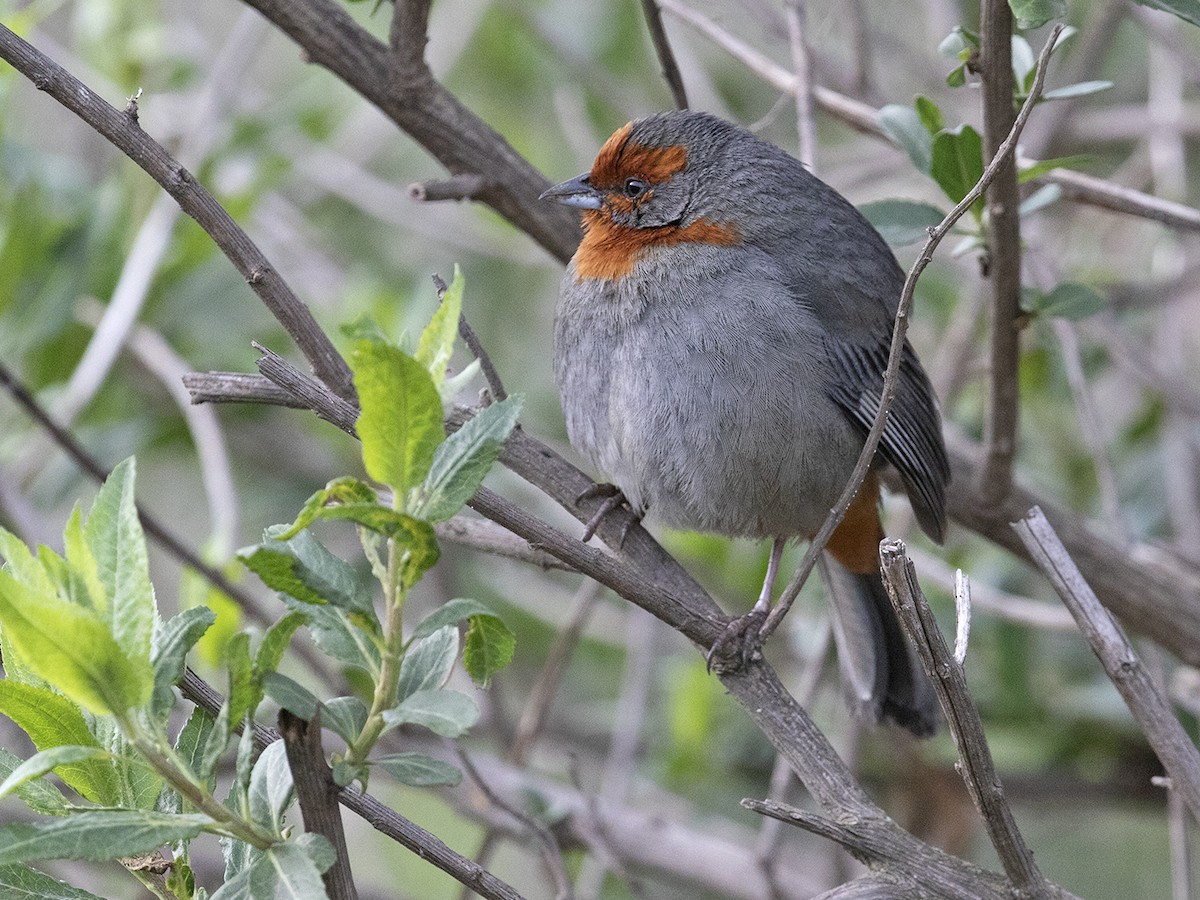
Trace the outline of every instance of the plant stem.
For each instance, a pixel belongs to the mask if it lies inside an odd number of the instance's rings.
[[[163,736],[148,732],[135,720],[117,716],[118,725],[127,740],[134,746],[161,777],[190,803],[213,820],[224,832],[261,850],[266,850],[278,842],[278,838],[251,821],[244,819],[215,798],[195,777]]]
[[[383,713],[395,706],[401,661],[403,654],[403,611],[407,594],[407,586],[402,583],[401,573],[409,557],[409,550],[399,548],[395,539],[388,539],[388,550],[386,572],[383,584],[385,609],[384,642],[380,671],[366,723],[347,751],[346,763],[355,767],[362,766],[385,727]]]

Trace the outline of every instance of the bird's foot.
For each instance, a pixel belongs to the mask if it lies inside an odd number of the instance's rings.
[[[713,643],[706,656],[706,668],[709,672],[726,673],[736,672],[744,668],[753,660],[759,657],[762,643],[760,632],[769,612],[768,608],[756,605],[751,611],[741,616],[730,620],[722,632]]]
[[[616,549],[621,549],[630,530],[641,521],[642,515],[633,510],[624,494],[616,485],[609,483],[598,483],[590,486],[577,496],[575,502],[576,506],[587,500],[603,497],[603,501],[588,521],[581,539],[585,543],[591,539],[604,519],[617,509],[625,507],[629,514],[622,525]]]

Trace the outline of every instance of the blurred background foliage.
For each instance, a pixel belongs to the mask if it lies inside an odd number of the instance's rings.
[[[466,203],[418,204],[406,186],[444,174],[414,143],[236,0],[0,0],[0,18],[117,105],[140,89],[141,125],[183,159],[242,224],[344,348],[339,327],[367,313],[393,334],[413,333],[437,303],[430,277],[460,264],[467,278],[466,311],[510,389],[527,395],[523,426],[570,455],[551,378],[550,331],[561,266],[491,211]],[[232,404],[210,411],[220,429],[199,439],[205,457],[231,473],[233,493],[223,499],[198,464],[197,433],[178,401],[175,369],[253,371],[252,339],[287,354],[287,338],[201,230],[173,212],[141,171],[7,67],[0,66],[0,355],[106,464],[137,453],[142,503],[221,566],[333,476],[357,472],[357,447],[343,434],[303,412]],[[1087,284],[1105,299],[1103,310],[1079,322],[1037,317],[1024,333],[1020,478],[1117,535],[1159,544],[1192,561],[1199,559],[1195,385],[1200,309],[1193,240],[1156,224],[1060,200],[1025,219],[1026,283],[1046,291],[1064,280]],[[1046,583],[1000,550],[957,528],[944,549],[927,546],[901,500],[887,502],[889,532],[912,540],[933,601],[950,625],[948,574],[958,565],[1005,610],[1023,598],[1043,602],[1037,626],[981,605],[975,619],[967,671],[1019,821],[1049,878],[1086,897],[1169,897],[1170,869],[1165,797],[1148,783],[1157,763],[1084,644],[1064,623]],[[634,720],[636,754],[619,788],[628,803],[753,847],[760,824],[737,800],[767,794],[774,754],[681,638],[607,595],[590,615],[529,766],[550,777],[599,791],[611,742]],[[437,0],[427,50],[435,75],[555,182],[583,171],[606,136],[627,120],[671,105],[636,0]],[[1108,78],[1112,90],[1036,111],[1023,145],[1031,158],[1084,154],[1083,171],[1182,201],[1196,198],[1195,139],[1200,132],[1200,31],[1117,0],[1067,3],[1077,34],[1059,56],[1048,85]],[[981,126],[977,88],[949,88],[939,44],[955,25],[977,26],[977,8],[950,0],[810,0],[805,11],[817,82],[879,106],[930,96],[950,121]],[[579,579],[449,547],[416,603],[473,595],[501,609],[518,637],[517,659],[482,699],[487,721],[469,739],[476,753],[500,755],[559,631],[575,612]],[[943,735],[920,746],[899,733],[861,730],[848,720],[829,661],[813,699],[815,716],[900,820],[947,847],[994,866]],[[979,315],[987,289],[977,254],[942,252],[921,281],[911,336],[939,388],[950,429],[977,438],[981,428],[986,344]],[[71,504],[95,489],[6,398],[0,398],[0,522],[30,540],[54,543]],[[666,20],[693,106],[722,115],[795,152],[795,105],[702,36],[671,16]],[[945,204],[936,187],[898,150],[818,114],[817,173],[857,203],[899,198]],[[766,546],[668,532],[663,541],[732,613],[748,609],[765,566]],[[367,847],[355,872],[365,896],[456,897],[455,884],[353,820],[351,847]],[[816,579],[767,651],[793,689],[824,650],[828,620]],[[766,0],[693,4],[783,66],[791,65],[781,9]],[[448,797],[389,785],[372,782],[384,799],[468,855],[482,832]],[[72,382],[103,312],[131,281],[138,325],[104,378]],[[781,854],[822,882],[849,865],[833,848],[788,834]],[[204,600],[208,590],[158,553],[156,587],[165,611]],[[530,876],[532,851],[506,843],[494,868],[533,897],[552,896]],[[508,472],[493,473],[493,487],[571,530],[578,527]],[[1082,421],[1066,358],[1075,352],[1097,413],[1095,426]],[[372,33],[386,37],[390,7],[361,1],[347,7]],[[651,872],[637,873],[644,897],[700,896]],[[1115,501],[1106,504],[1097,477],[1096,442],[1114,481]],[[100,867],[81,873],[58,869],[97,891],[110,875]],[[283,607],[231,564],[271,617]],[[624,878],[608,875],[602,897],[634,896]],[[329,527],[322,538],[349,549],[351,531]],[[316,675],[295,662],[288,674],[311,684]],[[1164,380],[1138,375],[1139,360]],[[1167,660],[1166,678],[1187,681]]]

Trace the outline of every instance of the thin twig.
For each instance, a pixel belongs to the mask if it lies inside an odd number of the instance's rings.
[[[961,569],[957,569],[955,573],[954,593],[956,612],[956,629],[953,656],[955,661],[960,667],[964,666],[967,653],[970,633],[972,608],[971,603],[971,586],[969,578]]]
[[[558,841],[544,823],[517,806],[509,803],[498,795],[481,775],[464,749],[457,742],[454,747],[458,762],[489,804],[503,811],[521,823],[536,839],[540,847],[543,862],[554,886],[556,900],[572,900],[574,893],[570,880],[567,875]]]
[[[841,521],[863,482],[878,446],[895,393],[908,321],[917,281],[931,260],[934,251],[948,232],[985,190],[1012,154],[1022,131],[1042,90],[1049,55],[1063,27],[1057,25],[1043,47],[1038,61],[1035,82],[1008,135],[976,184],[936,227],[930,229],[929,237],[907,276],[897,308],[887,367],[885,371],[878,410],[850,479],[834,507],[809,545],[799,567],[759,631],[763,642],[778,626],[795,600],[812,570],[817,557]]]
[[[995,768],[977,708],[969,692],[964,671],[947,645],[917,580],[915,570],[901,541],[889,539],[882,542],[880,549],[882,575],[894,608],[911,646],[916,650],[932,683],[947,721],[961,761],[960,771],[996,851],[1018,896],[1043,897],[1049,895],[1049,887],[1018,829]]]
[[[642,6],[649,33],[661,66],[663,76],[669,87],[677,109],[687,109],[689,105],[681,73],[662,21],[661,11],[656,0],[642,0]]]
[[[812,66],[805,31],[805,15],[804,0],[787,0],[784,9],[787,24],[789,44],[796,83],[794,94],[797,117],[798,147],[797,157],[811,172],[816,170],[816,132],[813,115],[812,76]]]
[[[251,344],[261,355],[256,363],[264,376],[297,400],[306,408],[310,409],[319,417],[333,424],[351,436],[356,436],[356,423],[359,410],[355,404],[337,395],[322,382],[305,375],[278,355],[256,342]]]
[[[1200,754],[1175,716],[1169,701],[1155,686],[1151,677],[1130,642],[1112,616],[1101,604],[1041,510],[1035,506],[1023,519],[1012,524],[1014,529],[1067,606],[1170,777],[1173,790],[1178,792],[1196,818],[1200,820]]]
[[[200,224],[295,341],[319,378],[341,397],[353,397],[351,371],[308,310],[232,217],[195,179],[193,175],[142,130],[129,116],[111,106],[62,67],[0,24],[0,55],[36,85],[86,122],[139,165],[179,203],[180,207]]]
[[[444,179],[412,183],[408,187],[409,196],[414,200],[421,202],[457,201],[474,199],[487,187],[487,180],[481,175],[473,173],[464,173]]]

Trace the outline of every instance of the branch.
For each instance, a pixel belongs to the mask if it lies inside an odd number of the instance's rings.
[[[393,42],[399,30],[405,37],[395,52],[356,23],[342,6],[332,0],[245,0],[304,49],[306,59],[329,70],[373,104],[443,164],[451,174],[487,173],[488,182],[478,198],[527,234],[558,259],[564,262],[572,255],[580,235],[578,214],[559,204],[538,204],[536,199],[551,183],[492,129],[435,80],[422,59],[418,61],[415,46],[418,33],[423,53],[425,28],[411,26],[400,14],[415,2],[400,0],[393,26]],[[417,7],[428,6],[427,0],[415,0]]]
[[[1011,156],[1004,159],[986,193],[987,205],[988,272],[992,283],[990,371],[988,380],[989,392],[983,433],[987,451],[981,493],[986,503],[1001,500],[1011,484],[1013,461],[1016,453],[1019,400],[1018,376],[1021,261],[1019,202],[1015,162]],[[984,158],[996,158],[1013,124],[1012,17],[1007,0],[983,0],[981,10],[981,73],[983,88]],[[1044,49],[1040,68],[1044,68],[1049,55]]]
[[[1034,506],[1022,520],[1013,523],[1013,527],[1070,611],[1170,777],[1172,789],[1180,794],[1195,818],[1200,821],[1200,754],[1177,719],[1169,702],[1158,688],[1130,642],[1111,615],[1101,604],[1041,510]]]
[[[1042,897],[1048,894],[1048,885],[1018,829],[994,766],[977,708],[969,692],[964,670],[947,645],[917,581],[915,568],[907,558],[903,542],[889,539],[882,542],[880,549],[881,570],[893,606],[910,644],[916,651],[932,683],[945,716],[961,762],[958,767],[1006,872],[1019,896]]]
[[[343,398],[354,396],[350,370],[308,310],[227,211],[164,148],[140,129],[135,116],[114,109],[65,69],[0,24],[0,56],[10,64],[126,154],[166,190],[189,216],[200,224],[294,340],[319,378]]]
[[[760,630],[761,639],[765,640],[777,628],[795,600],[815,564],[817,557],[841,522],[867,474],[887,422],[888,411],[894,398],[911,307],[917,281],[932,259],[932,254],[943,238],[992,182],[1011,158],[1023,129],[1042,90],[1050,53],[1062,29],[1057,25],[1044,45],[1038,60],[1035,82],[1009,133],[977,183],[936,227],[930,229],[928,239],[906,278],[896,312],[887,368],[884,375],[878,409],[858,460],[843,492],[808,547],[799,567]]]
[[[320,706],[311,721],[306,721],[282,708],[279,713],[279,725],[306,832],[324,835],[337,853],[335,863],[322,877],[330,900],[357,900],[358,895],[353,881],[345,835],[338,803],[339,790],[326,763],[321,741]]]
[[[651,39],[662,68],[662,73],[671,91],[677,109],[687,109],[689,105],[681,74],[662,21],[661,11],[656,0],[642,0],[642,7]]]
[[[784,9],[788,32],[789,44],[796,81],[795,102],[797,116],[798,148],[797,158],[811,171],[815,171],[816,151],[817,144],[813,110],[812,69],[809,51],[805,33],[805,17],[804,0],[786,0]]]

